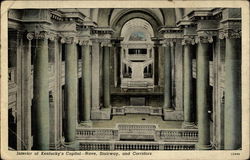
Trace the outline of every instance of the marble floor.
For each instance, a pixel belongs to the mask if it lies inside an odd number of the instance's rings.
[[[182,126],[182,121],[164,121],[161,116],[153,116],[142,114],[126,114],[128,115],[114,116],[113,116],[111,120],[98,120],[92,121],[92,127],[95,128],[113,128],[115,127],[117,123],[123,123],[142,124],[158,124],[159,129],[180,129]]]

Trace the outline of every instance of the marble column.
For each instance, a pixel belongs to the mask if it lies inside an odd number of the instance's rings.
[[[117,87],[117,82],[118,84],[117,80],[118,82],[117,77],[117,66],[118,68],[117,64],[118,66],[117,62],[118,48],[118,46],[115,46],[113,47],[114,51],[114,86]]]
[[[208,111],[208,105],[207,100],[208,96],[209,78],[209,45],[207,41],[205,40],[201,40],[198,44],[197,61],[197,87],[196,85],[197,91],[197,100],[196,98],[197,107],[198,113],[197,111],[198,117],[198,133],[199,131],[198,142],[195,148],[202,150],[206,150],[211,149],[210,138],[210,125]]]
[[[70,144],[74,143],[75,139],[76,127],[76,118],[77,98],[77,58],[76,45],[73,38],[68,38],[65,45],[65,100],[66,120],[65,139],[66,144]]]
[[[87,41],[82,47],[82,83],[83,101],[83,106],[81,116],[82,114],[81,120],[84,122],[89,122],[90,120],[91,101],[91,62],[90,51],[90,47]]]
[[[100,51],[100,43],[97,41],[93,41],[95,42],[92,42],[92,75],[92,110],[99,110],[100,106]]]
[[[183,83],[183,94],[184,100],[183,98],[184,112],[184,118],[183,127],[186,128],[193,126],[192,115],[193,110],[192,103],[192,61],[191,44],[187,43],[184,46],[184,59],[183,70],[184,68],[183,74],[184,78]]]
[[[175,43],[177,42],[173,42],[171,46],[171,103],[174,108],[175,106],[175,102],[174,104],[175,100],[174,102],[175,96],[175,45],[176,47]]]
[[[164,44],[164,53],[165,51],[164,60],[164,104],[163,108],[166,109],[171,109],[171,48],[170,43],[166,43],[168,44]]]
[[[226,41],[225,65],[225,117],[224,132],[225,134],[224,149],[228,150],[232,150],[239,149],[243,146],[241,146],[242,142],[241,137],[242,132],[241,111],[241,56],[241,39],[239,38],[227,38]]]
[[[34,132],[33,141],[33,149],[38,150],[49,150],[49,126],[50,122],[49,111],[49,96],[48,65],[48,40],[45,35],[44,33],[40,33],[37,38],[37,45],[35,58],[34,62],[33,81],[33,87],[34,85],[33,94],[34,92],[33,101],[33,109],[34,109],[32,113],[34,118],[33,121]]]
[[[122,61],[124,52],[124,50],[121,46],[120,53],[120,80],[122,80],[124,71],[124,66]]]
[[[110,47],[108,46],[103,46],[104,50],[104,52],[103,57],[104,55],[103,62],[103,74],[104,72],[103,76],[104,80],[103,79],[104,93],[104,108],[110,108],[110,68],[109,70],[110,64]]]

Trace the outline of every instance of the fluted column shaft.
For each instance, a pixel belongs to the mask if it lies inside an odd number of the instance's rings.
[[[45,39],[37,39],[37,51],[35,56],[34,65],[33,80],[34,78],[34,87],[33,94],[34,92],[33,103],[34,101],[33,106],[34,110],[32,114],[33,114],[33,120],[34,134],[33,145],[33,149],[40,150],[48,150],[49,148],[49,121],[50,123],[49,116],[49,101],[48,70],[48,39],[44,38]]]
[[[83,97],[82,120],[85,121],[90,121],[90,117],[91,103],[91,64],[90,51],[89,47],[90,48],[88,44],[82,46],[82,85]]]
[[[77,59],[76,44],[74,43],[66,43],[65,48],[65,83],[66,101],[65,105],[66,113],[66,121],[65,138],[65,142],[70,143],[74,142],[75,140],[76,118],[77,98]]]
[[[207,100],[208,96],[209,78],[209,57],[208,59],[209,53],[209,44],[200,42],[198,43],[197,64],[197,84],[196,88],[197,88],[197,100],[198,120],[198,132],[199,132],[197,148],[202,150],[211,148],[210,143],[210,127],[208,111],[208,105]]]
[[[225,128],[224,132],[225,134],[224,148],[232,150],[241,148],[241,144],[242,142],[241,137],[242,131],[241,124],[241,55],[241,39],[237,38],[233,38],[231,39],[227,38],[226,40],[225,71],[225,118],[225,122],[224,126]]]
[[[104,46],[104,52],[103,57],[104,55],[103,61],[104,61],[103,66],[104,80],[103,79],[104,86],[103,84],[104,88],[104,108],[109,108],[110,106],[110,69],[109,71],[110,63],[110,47],[108,46]]]

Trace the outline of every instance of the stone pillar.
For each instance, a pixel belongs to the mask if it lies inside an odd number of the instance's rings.
[[[164,44],[164,55],[165,53],[164,58],[164,104],[163,108],[166,109],[170,110],[171,108],[171,50],[170,43],[167,42],[167,44]]]
[[[183,70],[184,68],[183,74],[184,78],[183,83],[183,93],[184,101],[183,99],[184,109],[184,117],[183,128],[188,128],[193,126],[192,114],[193,110],[192,97],[192,61],[191,44],[189,43],[185,43],[185,40],[184,43],[184,59]]]
[[[60,124],[60,115],[61,111],[60,108],[61,102],[60,98],[61,78],[60,70],[61,68],[61,62],[60,64],[61,59],[59,57],[59,45],[60,43],[57,38],[53,41],[49,41],[49,54],[53,55],[54,59],[54,70],[53,74],[55,75],[55,83],[52,89],[52,92],[50,92],[50,98],[49,96],[50,104],[50,128],[50,149],[55,150],[57,150],[60,145],[61,141],[60,132],[61,125]]]
[[[224,129],[225,137],[225,142],[224,149],[228,150],[232,150],[239,149],[243,146],[241,146],[242,142],[241,138],[242,130],[242,124],[241,119],[242,115],[241,110],[241,76],[241,39],[239,38],[227,38],[226,41],[225,64],[225,119],[225,125],[224,123],[225,131]]]
[[[174,102],[175,96],[175,45],[176,47],[175,43],[177,42],[174,41],[171,46],[171,101],[172,107],[176,107],[176,104],[174,103],[175,101]]]
[[[104,55],[103,62],[103,74],[104,72],[103,76],[104,80],[103,81],[104,85],[103,83],[104,89],[104,108],[110,108],[110,79],[109,81],[110,77],[110,68],[109,70],[110,66],[110,47],[108,46],[103,46],[104,50],[104,52],[103,57]]]
[[[118,55],[117,57],[118,53],[118,46],[114,46],[113,50],[114,48],[114,86],[117,87],[118,80],[117,79],[117,69],[118,65],[117,67],[118,63],[117,65],[117,59]]]
[[[32,113],[34,117],[33,122],[34,131],[33,142],[33,149],[38,150],[49,150],[49,126],[50,122],[49,118],[49,96],[48,65],[48,40],[46,36],[46,33],[42,32],[38,35],[36,35],[37,40],[37,44],[36,53],[34,62],[33,83],[34,88],[33,91],[34,95],[33,98],[33,106],[34,110]]]
[[[123,56],[124,52],[123,51],[123,47],[121,47],[120,52],[120,80],[122,80],[123,76],[124,68],[122,60],[123,60]]]
[[[92,57],[93,55],[92,62],[92,110],[99,110],[100,106],[100,54],[99,50],[100,46],[100,44],[97,40],[97,42],[92,42]]]
[[[77,98],[77,58],[76,45],[73,37],[72,37],[65,39],[66,44],[65,45],[65,102],[66,118],[65,141],[68,145],[74,143],[75,139],[76,130],[76,118]]]
[[[205,38],[201,37],[198,44],[197,63],[197,87],[196,85],[197,91],[197,107],[198,113],[197,111],[198,117],[198,130],[199,134],[198,139],[198,143],[195,148],[202,150],[206,150],[211,149],[210,138],[210,125],[208,111],[208,107],[207,100],[208,96],[209,78],[209,46],[208,42]]]
[[[90,51],[90,47],[88,43],[90,43],[87,41],[83,44],[82,49],[82,85],[83,99],[82,114],[81,112],[82,117],[80,118],[84,123],[88,123],[90,120],[91,101],[91,62]]]

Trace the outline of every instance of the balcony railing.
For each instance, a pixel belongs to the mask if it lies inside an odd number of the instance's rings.
[[[114,141],[111,142],[107,141],[97,141],[89,142],[83,141],[85,142],[80,141],[79,144],[79,150],[194,150],[195,148],[195,143],[191,143],[175,142],[130,142],[126,141],[122,142]]]
[[[144,137],[150,136],[150,139],[152,139],[152,135],[155,141],[172,142],[197,142],[198,140],[198,130],[196,129],[159,129],[157,125],[155,124],[117,124],[117,126],[116,127],[107,129],[103,128],[77,128],[76,135],[77,135],[77,139],[96,140],[109,140],[111,141],[116,140],[120,140],[121,136],[122,137],[126,139],[129,139],[129,137],[133,137],[135,139],[146,138]]]
[[[76,137],[79,139],[116,139],[117,135],[118,135],[118,131],[114,129],[108,129],[98,128],[94,128],[84,129],[78,128],[76,131]]]
[[[190,141],[194,142],[198,140],[198,130],[194,129],[169,129],[167,130],[161,130],[159,133],[160,139],[164,140],[165,141],[185,141],[192,142]]]

